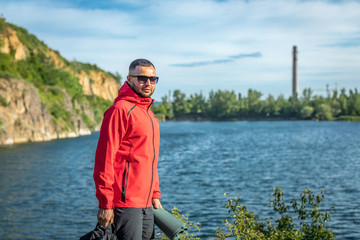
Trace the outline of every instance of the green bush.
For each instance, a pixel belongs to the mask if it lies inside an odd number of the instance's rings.
[[[47,45],[43,42],[37,39],[38,38],[34,35],[29,33],[26,29],[10,23],[7,23],[10,27],[16,31],[17,36],[21,42],[21,43],[27,47],[31,50],[37,49],[38,50],[40,49],[44,51],[47,47]]]
[[[70,130],[75,131],[75,126],[73,122],[72,123],[71,113],[63,108],[61,104],[52,104],[48,109],[53,118],[56,124],[56,126],[61,126],[61,131],[66,131]]]
[[[315,115],[317,119],[322,120],[332,120],[332,117],[331,106],[325,103],[324,102],[316,107],[316,113]]]
[[[319,206],[323,203],[325,190],[323,190],[315,196],[309,189],[305,189],[300,195],[300,200],[292,199],[288,205],[283,202],[283,195],[282,189],[279,185],[279,188],[274,188],[271,203],[275,215],[280,217],[274,221],[271,217],[262,222],[255,213],[248,211],[246,206],[241,203],[241,199],[237,196],[233,199],[228,199],[228,203],[224,207],[228,209],[229,214],[228,218],[223,221],[225,228],[220,227],[215,231],[216,239],[242,239],[265,240],[276,240],[280,239],[289,240],[319,240],[324,239],[328,240],[335,239],[332,230],[325,227],[326,222],[330,221],[333,207],[330,207],[329,211],[324,212],[320,211]],[[180,211],[174,207],[172,214],[189,226],[194,228],[200,231],[200,224],[189,222],[185,216],[180,215]],[[187,233],[180,239],[200,239],[194,237],[194,234]],[[161,233],[161,239],[166,239],[165,235]],[[293,215],[297,215],[297,220],[293,220]],[[229,195],[227,192],[225,195]]]
[[[93,121],[89,118],[89,116],[84,113],[82,113],[81,116],[82,119],[87,126],[91,131],[94,131],[95,127],[95,125]]]
[[[41,101],[45,104],[51,115],[53,123],[58,127],[58,131],[62,132],[70,130],[75,131],[75,124],[72,120],[72,113],[64,109],[65,99],[65,94],[63,90],[59,87],[55,86],[48,86],[40,89],[39,92],[41,99]]]
[[[14,63],[10,55],[6,54],[0,52],[0,74],[2,77],[6,77],[3,75],[18,77],[19,75],[17,71],[17,67],[15,61]]]
[[[314,111],[314,108],[310,106],[305,106],[301,109],[300,114],[301,118],[304,119],[311,119],[312,116]]]
[[[171,212],[172,216],[173,215],[184,223],[187,230],[188,229],[189,229],[201,232],[200,231],[200,223],[196,223],[189,221],[188,216],[182,215],[180,210],[174,207]],[[190,234],[189,231],[186,231],[185,234],[181,235],[179,240],[200,240],[200,238],[195,237],[194,234]],[[159,238],[165,240],[169,238],[162,232],[161,231],[158,235]]]
[[[0,128],[4,128],[3,127],[5,124],[5,120],[4,120],[0,118]]]
[[[1,95],[0,96],[0,105],[4,107],[6,107],[10,104],[6,101],[6,98]]]
[[[94,118],[95,124],[99,124],[101,123],[105,112],[112,104],[112,102],[108,100],[106,100],[100,97],[93,95],[95,96],[85,96],[85,101],[89,102],[90,106],[94,113]]]
[[[6,29],[6,23],[5,18],[4,18],[0,16],[0,34],[4,34]]]
[[[80,73],[82,70],[88,73],[91,71],[102,72],[106,74],[108,76],[113,78],[117,80],[121,83],[121,75],[117,72],[114,74],[110,72],[107,72],[98,67],[96,64],[82,63],[75,60],[71,62],[67,62],[67,64],[73,68],[77,73]]]
[[[20,77],[29,82],[39,89],[41,89],[47,86],[58,86],[65,89],[69,94],[72,98],[77,95],[82,95],[83,91],[78,78],[68,72],[59,69],[51,62],[49,58],[42,53],[35,54],[31,53],[29,57],[25,60],[13,61],[11,57],[7,54],[0,53],[0,76],[4,76],[9,77],[9,76]]]
[[[320,204],[323,203],[325,190],[323,190],[315,196],[308,188],[301,193],[299,202],[294,199],[291,200],[291,206],[287,205],[283,202],[283,196],[282,187],[272,189],[274,192],[272,199],[271,204],[275,213],[281,216],[272,224],[272,218],[266,219],[266,223],[259,220],[257,216],[252,212],[247,211],[247,207],[240,203],[240,198],[236,197],[233,201],[229,199],[226,206],[229,210],[229,218],[231,221],[225,220],[226,228],[227,232],[225,234],[223,229],[219,228],[216,232],[218,239],[223,239],[236,237],[238,239],[293,239],[297,240],[314,239],[335,239],[331,229],[325,228],[325,223],[331,220],[330,216],[334,207],[330,207],[329,212],[322,213],[319,209]],[[298,221],[294,221],[289,213],[290,207],[297,215]]]
[[[356,122],[360,122],[360,116],[352,116],[344,115],[346,116],[341,116],[336,119],[338,121],[349,121]]]

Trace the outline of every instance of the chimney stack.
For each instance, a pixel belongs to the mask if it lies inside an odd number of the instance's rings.
[[[292,78],[292,95],[293,97],[297,97],[298,95],[298,84],[297,67],[297,47],[295,46],[293,46],[293,61]]]

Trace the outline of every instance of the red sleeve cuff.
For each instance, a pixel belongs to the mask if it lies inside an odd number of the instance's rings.
[[[152,198],[155,199],[161,199],[161,195],[160,192],[154,192]]]

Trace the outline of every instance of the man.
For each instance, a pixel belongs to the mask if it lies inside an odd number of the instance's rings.
[[[150,109],[154,101],[151,97],[158,81],[154,65],[146,59],[136,59],[130,65],[127,80],[120,89],[113,105],[105,112],[95,156],[94,178],[96,189],[96,195],[99,202],[98,222],[105,227],[110,223],[114,223],[115,232],[120,239],[151,239],[154,229],[153,213],[151,206],[161,209],[158,173],[157,169],[160,137],[158,120]]]

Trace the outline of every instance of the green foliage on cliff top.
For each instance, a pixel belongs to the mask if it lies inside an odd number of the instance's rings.
[[[83,63],[76,61],[69,62],[61,56],[59,52],[55,50],[51,50],[45,43],[41,41],[34,35],[29,33],[26,29],[10,23],[6,22],[5,18],[0,17],[0,34],[5,32],[7,27],[9,27],[16,31],[17,36],[21,42],[30,52],[33,64],[32,68],[36,71],[37,63],[47,65],[51,64],[51,59],[44,56],[48,55],[49,51],[52,51],[62,60],[66,67],[72,68],[75,72],[79,72],[83,69],[86,73],[92,70],[99,72],[102,72],[111,77],[120,81],[121,79],[120,75],[117,73],[114,74],[103,70],[96,65],[95,64]],[[19,71],[13,69],[9,72],[14,76],[19,76]],[[8,59],[7,57],[6,61],[14,61],[12,58]],[[58,70],[63,71],[63,68]],[[57,67],[51,66],[55,68]],[[0,71],[0,73],[4,71]]]
[[[5,19],[6,18],[0,17],[0,34],[3,34],[5,31],[7,25]]]
[[[82,70],[86,72],[87,74],[90,71],[104,72],[107,76],[111,77],[121,82],[121,76],[117,73],[114,74],[110,72],[107,72],[98,67],[96,64],[82,63],[75,60],[71,62],[69,62],[69,65],[78,73],[80,73]]]
[[[70,73],[56,67],[52,61],[42,53],[35,54],[31,53],[29,57],[24,60],[13,62],[16,66],[16,70],[15,74],[20,77],[30,82],[35,85],[38,89],[42,89],[46,86],[58,86],[66,90],[72,98],[73,97],[83,94],[82,88],[79,82],[79,79]]]
[[[35,50],[36,49],[44,51],[48,49],[48,46],[43,42],[38,39],[37,38],[35,35],[29,33],[26,29],[15,25],[10,23],[7,23],[9,27],[16,31],[16,33],[18,37],[22,44],[31,50]]]

